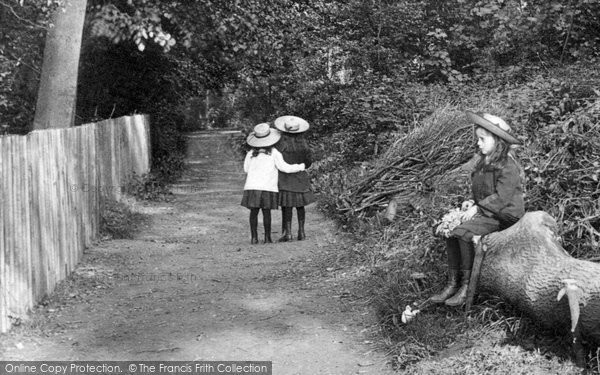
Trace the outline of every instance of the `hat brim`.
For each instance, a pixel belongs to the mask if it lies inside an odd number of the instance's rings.
[[[257,137],[253,131],[247,138],[247,144],[253,147],[267,147],[272,146],[279,141],[281,137],[281,133],[275,129],[271,129],[269,135],[262,137]]]
[[[522,142],[516,138],[493,123],[482,117],[482,114],[471,112],[473,111],[466,111],[466,114],[470,121],[479,126],[485,129],[506,141],[511,144],[515,144],[522,145]]]
[[[277,118],[274,122],[274,126],[279,130],[283,132],[290,133],[301,133],[306,131],[309,129],[309,125],[307,121],[299,117],[287,115],[288,116],[282,116]],[[292,130],[286,129],[286,123],[293,123],[298,125],[298,129]]]

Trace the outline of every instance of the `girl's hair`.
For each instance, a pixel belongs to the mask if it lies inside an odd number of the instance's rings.
[[[511,151],[510,144],[503,139],[499,137],[494,134],[491,134],[495,140],[495,148],[491,155],[490,154],[488,159],[490,165],[500,167],[505,163],[508,158]]]
[[[522,185],[525,181],[524,171],[519,160],[518,159],[514,149],[510,144],[503,139],[492,133],[488,132],[495,140],[495,148],[493,152],[489,157],[489,165],[490,165],[496,168],[500,168],[503,167],[509,158],[513,159],[518,168],[521,179]],[[481,168],[485,163],[486,158],[482,156],[478,164],[477,168]]]
[[[302,151],[310,149],[308,143],[302,133],[282,133],[281,138],[277,145],[277,149],[281,152],[288,151]]]
[[[261,150],[263,150],[268,155],[270,155],[272,150],[273,146],[270,146],[266,147],[252,147],[252,157],[257,157]]]
[[[476,139],[478,137],[476,133],[477,129],[482,129],[490,135],[492,136],[495,142],[495,148],[493,152],[487,159],[490,165],[497,167],[501,167],[506,161],[511,150],[510,145],[505,140],[490,132],[486,129],[482,127],[475,126],[473,131]],[[480,164],[484,164],[487,158],[483,157],[480,160]],[[478,151],[479,155],[482,156],[479,150]]]

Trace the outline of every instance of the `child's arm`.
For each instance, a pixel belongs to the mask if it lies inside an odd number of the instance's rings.
[[[247,173],[249,168],[250,161],[252,154],[252,150],[250,150],[247,154],[245,158],[244,165],[244,172]]]
[[[312,153],[310,149],[307,149],[305,152],[305,167],[308,169],[312,164]]]
[[[488,196],[478,202],[477,205],[484,209],[483,212],[486,216],[499,215],[503,209],[507,207],[514,199],[514,195],[518,193],[518,189],[521,184],[520,172],[518,167],[515,162],[509,159],[501,170],[496,180],[495,193]]]
[[[289,164],[285,162],[281,153],[277,149],[272,149],[272,155],[274,159],[276,167],[280,171],[287,173],[294,173],[305,170],[305,163],[297,164]]]

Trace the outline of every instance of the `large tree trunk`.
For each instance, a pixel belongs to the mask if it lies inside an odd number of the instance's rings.
[[[577,305],[581,308],[578,319],[579,328],[583,334],[600,342],[600,264],[573,258],[560,246],[555,220],[544,211],[527,213],[518,223],[505,230],[484,236],[483,243],[487,251],[481,268],[480,283],[481,290],[495,294],[506,300],[528,314],[542,324],[549,327],[570,326],[573,314],[569,304],[570,299],[572,309]],[[577,287],[569,289],[578,291],[557,302],[557,297],[564,288],[567,278]]]
[[[66,127],[73,126],[75,111],[77,87],[77,79],[83,27],[87,0],[65,0],[64,5],[57,9],[54,18],[54,26],[48,30],[44,52],[44,57],[33,127],[35,129]]]

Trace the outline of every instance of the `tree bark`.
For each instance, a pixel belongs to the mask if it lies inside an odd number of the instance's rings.
[[[33,127],[35,129],[56,128],[73,126],[74,122],[77,88],[77,79],[82,36],[87,0],[65,0],[64,5],[58,8],[54,16],[54,25],[47,31],[43,62]]]
[[[600,264],[571,257],[561,246],[557,234],[556,221],[544,211],[529,212],[517,223],[506,230],[489,234],[482,239],[486,254],[482,265],[480,279],[480,290],[499,296],[529,315],[535,320],[548,327],[567,327],[571,325],[572,315],[567,297],[557,301],[558,294],[565,288],[565,281],[570,280],[577,285],[579,295],[571,298],[580,302],[576,303],[580,308],[578,326],[582,333],[600,343]]]

